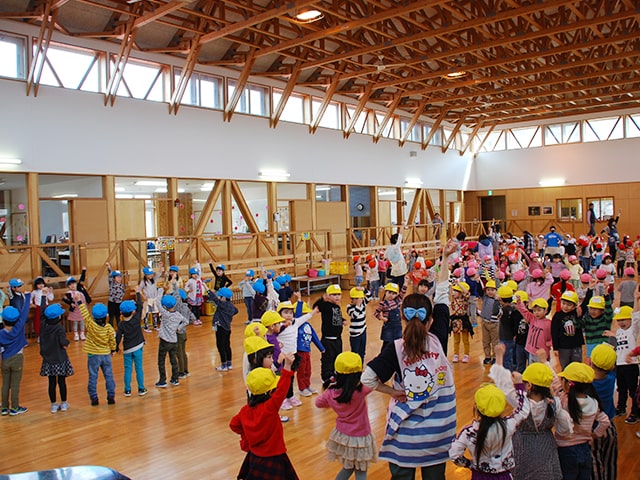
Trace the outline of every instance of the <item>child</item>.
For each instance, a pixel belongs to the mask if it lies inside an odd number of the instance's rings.
[[[138,396],[144,396],[148,392],[144,385],[143,352],[145,341],[141,326],[141,315],[143,307],[143,302],[137,285],[136,288],[136,301],[128,300],[120,303],[119,308],[122,318],[118,325],[118,329],[116,335],[116,352],[118,352],[121,340],[124,336],[123,348],[124,368],[124,396],[127,397],[131,396],[131,389],[132,367],[135,366],[136,380],[138,387]]]
[[[569,281],[571,274],[568,270],[562,270],[560,273],[559,280],[554,283],[551,288],[551,296],[555,304],[555,312],[560,311],[561,305],[560,298],[565,291],[575,291],[575,289]]]
[[[624,270],[624,275],[625,279],[618,285],[617,290],[620,294],[620,306],[625,306],[634,307],[634,294],[638,289],[638,285],[634,279],[635,277],[635,271],[633,267],[626,267]]]
[[[113,375],[111,355],[116,348],[114,327],[106,323],[108,309],[104,304],[98,303],[93,307],[91,313],[80,297],[81,293],[76,291],[74,300],[83,317],[87,330],[86,342],[83,347],[88,356],[88,391],[92,407],[99,404],[97,389],[98,370],[101,369],[105,380],[108,404],[115,404],[115,383]]]
[[[386,260],[384,251],[379,251],[377,261],[378,266],[378,270],[380,285],[386,285],[386,272],[390,265],[387,259]]]
[[[560,302],[561,310],[555,313],[552,318],[551,327],[551,332],[553,348],[563,369],[571,362],[579,362],[582,358],[582,346],[584,342],[583,332],[577,314],[578,295],[572,291],[565,291],[560,298]]]
[[[256,292],[253,300],[252,313],[252,321],[256,322],[260,322],[263,315],[268,309],[269,301],[265,295],[266,289],[262,279],[257,280],[259,281],[254,282],[253,287],[254,291]]]
[[[44,308],[44,300],[42,300],[43,314],[43,322],[40,340],[40,353],[42,360],[40,375],[48,377],[48,392],[51,405],[51,413],[55,413],[59,410],[64,412],[68,410],[66,377],[73,375],[73,369],[66,350],[69,344],[64,328],[61,322],[64,311],[60,304],[54,304]],[[56,400],[56,384],[60,391],[60,405]]]
[[[19,311],[21,311],[26,299],[25,293],[22,292],[22,288],[24,284],[22,280],[17,278],[12,278],[9,282],[9,289],[8,294],[9,300],[9,304],[15,308]]]
[[[580,286],[580,278],[584,271],[576,255],[565,256],[565,264],[567,267],[570,274],[570,282],[576,291]]]
[[[472,326],[477,326],[478,302],[482,295],[482,284],[476,267],[469,266],[465,273],[465,280],[469,287],[469,304],[468,313],[470,322]]]
[[[592,283],[593,277],[587,273],[583,273],[580,277],[580,283],[579,287],[575,288],[575,290],[578,295],[579,301],[581,305],[586,297],[587,293],[590,288],[592,289]]]
[[[281,286],[280,290],[278,292],[278,297],[280,302],[291,301],[293,296],[294,292],[290,285],[291,277],[287,274],[278,277],[276,280]]]
[[[190,278],[186,283],[185,288],[187,295],[187,302],[195,318],[194,325],[202,325],[202,321],[200,319],[201,315],[202,305],[204,302],[204,296],[207,290],[205,283],[201,280],[199,267],[199,263],[198,266],[190,268],[189,271]]]
[[[532,302],[537,299],[540,298],[547,300],[550,298],[550,290],[553,283],[553,278],[549,272],[543,272],[543,270],[536,268],[531,273],[531,279],[527,286],[526,290],[529,297],[529,301]]]
[[[310,354],[312,342],[320,352],[324,353],[325,349],[311,324],[306,321],[298,331],[297,351],[296,354],[300,361],[296,374],[300,396],[309,397],[318,392],[311,385],[311,358]],[[309,307],[303,302],[299,301],[294,305],[295,309],[294,317],[298,317],[310,311]]]
[[[177,350],[178,372],[178,378],[183,379],[189,377],[190,375],[188,368],[188,356],[186,350],[187,332],[186,325],[181,325],[177,331]],[[196,319],[188,304],[186,303],[187,295],[185,289],[180,289],[171,293],[171,294],[176,300],[175,310],[179,313],[191,323],[195,324]]]
[[[139,285],[139,287],[144,303],[142,314],[144,321],[144,331],[150,334],[151,330],[149,327],[148,316],[152,316],[152,323],[153,327],[157,332],[159,329],[159,302],[163,291],[157,287],[157,279],[159,278],[159,274],[155,274],[153,270],[147,266],[143,268],[143,277]]]
[[[34,307],[33,318],[33,330],[38,342],[40,341],[39,336],[40,336],[41,320],[43,316],[44,310],[47,306],[54,298],[53,289],[47,286],[43,277],[37,277],[34,281],[34,286],[31,295],[31,303]]]
[[[609,294],[603,297],[599,296],[591,296],[593,290],[589,289],[587,293],[586,302],[583,302],[582,307],[583,317],[582,315],[581,322],[585,338],[587,359],[589,358],[593,349],[603,341],[603,333],[611,328],[613,313]]]
[[[253,287],[253,278],[255,274],[254,270],[247,270],[245,273],[245,278],[237,284],[242,294],[247,312],[247,319],[246,324],[250,323],[253,318],[253,304],[255,293],[256,293]]]
[[[514,291],[507,285],[502,285],[497,290],[497,295],[499,299],[501,311],[499,323],[499,330],[498,335],[500,343],[505,345],[504,366],[507,370],[511,371],[515,370],[513,363],[513,358],[515,346],[515,339],[518,328],[519,321],[519,317],[513,315],[515,308],[512,303]]]
[[[529,325],[520,311],[516,308],[512,313],[512,317],[517,325],[517,329],[515,338],[514,353],[514,369],[520,373],[523,373],[527,365],[528,355],[526,348],[527,341],[529,330]],[[517,290],[514,294],[514,303],[516,303],[519,297],[526,307],[528,303],[528,297],[525,291]]]
[[[416,261],[413,266],[413,268],[409,274],[413,285],[414,293],[417,293],[417,288],[420,282],[427,277],[427,271],[421,262]]]
[[[362,287],[355,287],[350,290],[351,303],[345,308],[350,318],[349,336],[351,351],[360,355],[364,362],[366,347],[366,308],[368,303],[371,299],[371,295],[369,291],[365,291]]]
[[[232,431],[241,436],[240,443],[241,449],[247,453],[237,477],[243,479],[263,478],[297,480],[298,477],[286,453],[282,424],[278,412],[291,383],[293,375],[291,368],[294,358],[294,354],[286,354],[284,358],[284,368],[279,379],[270,368],[258,367],[251,371],[247,377],[247,387],[250,393],[247,405],[243,406],[239,413],[232,418],[229,425]]]
[[[551,330],[551,321],[547,318],[548,302],[540,298],[530,302],[531,312],[527,308],[521,295],[516,295],[516,307],[522,315],[524,319],[529,325],[529,331],[525,347],[526,352],[529,353],[529,362],[533,363],[537,362],[537,353],[539,349],[543,349],[546,355],[548,361],[552,343]]]
[[[20,383],[22,378],[24,359],[23,350],[27,343],[24,332],[29,310],[30,300],[30,293],[25,293],[21,311],[12,306],[5,307],[2,313],[4,327],[0,332],[0,349],[2,353],[2,415],[18,415],[26,412],[27,408],[19,404]],[[9,392],[11,392],[11,403],[9,403]]]
[[[400,308],[407,289],[406,282],[401,288],[395,283],[387,283],[384,288],[384,293],[382,299],[376,308],[374,314],[377,319],[383,322],[380,337],[383,343],[382,348],[398,339],[402,338],[402,326],[400,312]]]
[[[603,410],[611,422],[610,426],[602,437],[594,439],[591,446],[591,451],[593,458],[593,465],[591,478],[595,480],[617,480],[618,441],[616,428],[613,419],[615,415],[614,393],[616,380],[615,376],[616,356],[615,348],[608,344],[601,343],[592,350],[590,358],[594,374],[593,386],[602,404]]]
[[[617,322],[617,327],[614,332],[608,330],[603,333],[607,337],[615,336],[617,342],[616,351],[617,355],[616,370],[616,377],[618,392],[618,402],[616,410],[616,416],[623,416],[626,412],[628,397],[631,397],[632,403],[631,412],[624,422],[628,424],[634,424],[639,421],[640,413],[639,405],[635,400],[635,395],[638,387],[639,367],[638,357],[632,357],[631,361],[627,361],[627,354],[636,348],[640,329],[640,313],[627,306],[616,309],[613,320]],[[635,293],[637,297],[640,293]]]
[[[66,285],[69,290],[64,296],[62,300],[69,305],[69,312],[66,320],[71,322],[74,335],[74,341],[86,340],[85,331],[85,319],[78,307],[79,303],[90,304],[92,300],[85,288],[83,284],[86,278],[86,267],[83,267],[79,282],[73,277],[69,277],[66,281]]]
[[[363,283],[364,279],[363,270],[360,257],[356,255],[356,256],[353,257],[354,269],[354,280],[356,284],[356,287],[358,287]]]
[[[460,342],[462,340],[464,350],[464,354],[462,358],[463,363],[469,363],[469,351],[470,347],[469,336],[473,337],[474,332],[468,316],[469,300],[469,292],[470,288],[468,282],[461,281],[451,288],[451,313],[450,330],[453,334],[454,350],[453,363],[459,362]]]
[[[510,415],[502,418],[506,405],[505,393],[494,384],[488,384],[477,390],[474,396],[476,420],[464,428],[453,442],[450,449],[450,457],[454,463],[472,470],[471,480],[490,478],[497,480],[512,480],[510,472],[515,466],[513,457],[512,438],[518,425],[528,417],[530,409],[521,375],[515,371],[512,377],[518,404]],[[496,346],[495,351],[498,365],[504,351],[504,346]],[[463,453],[468,449],[471,454],[471,459],[466,458]]]
[[[568,411],[573,421],[574,430],[572,435],[564,435],[556,431],[555,436],[562,473],[564,479],[586,479],[590,478],[592,467],[592,461],[590,443],[594,437],[602,437],[609,427],[610,422],[607,416],[602,410],[601,404],[593,386],[594,372],[592,368],[583,363],[577,362],[572,362],[557,376],[561,378],[561,387],[558,392],[563,408]]]
[[[108,273],[109,285],[108,310],[109,312],[109,322],[116,330],[120,321],[120,305],[125,297],[126,289],[122,281],[122,273],[117,270],[111,270],[111,265],[107,262],[106,264]]]
[[[372,256],[368,262],[366,270],[366,276],[368,283],[368,288],[369,292],[373,295],[373,300],[379,300],[379,295],[380,277],[378,267],[378,261]]]
[[[366,397],[372,391],[367,387],[362,385],[360,378],[362,371],[362,358],[354,352],[342,352],[335,360],[335,382],[330,384],[326,390],[315,400],[316,408],[332,408],[337,415],[336,426],[330,434],[329,439],[326,444],[329,455],[329,460],[338,460],[343,467],[336,477],[336,480],[348,480],[354,472],[356,480],[366,479],[369,462],[377,460],[376,448],[369,421]]]
[[[482,340],[485,357],[483,361],[484,366],[495,363],[495,357],[493,351],[499,340],[499,323],[500,305],[499,301],[496,297],[497,293],[496,284],[494,280],[488,280],[485,285],[485,290],[482,299],[482,307],[480,313],[482,321]]]
[[[223,264],[219,264],[214,269],[213,264],[211,259],[209,265],[211,271],[215,278],[213,291],[217,291],[216,292],[222,288],[226,288],[230,287],[233,283],[231,279],[226,275],[226,266]]]
[[[167,388],[166,380],[165,361],[166,356],[168,353],[171,366],[171,378],[169,383],[174,386],[179,386],[179,374],[177,358],[177,331],[183,326],[188,325],[188,319],[175,310],[176,304],[176,298],[170,295],[163,295],[160,307],[163,318],[159,334],[158,359],[159,381],[154,385],[158,388]]]
[[[216,309],[213,319],[213,329],[216,334],[216,342],[218,351],[220,358],[220,365],[216,367],[216,371],[227,371],[232,369],[232,356],[230,340],[232,318],[239,312],[231,300],[233,293],[228,287],[222,287],[216,293],[209,291],[209,297],[216,305]]]
[[[317,307],[321,314],[322,323],[321,330],[321,341],[325,350],[321,358],[321,376],[323,383],[332,377],[334,368],[335,359],[342,350],[342,332],[343,328],[346,324],[346,320],[342,317],[342,313],[340,304],[342,292],[340,285],[336,284],[328,286],[323,297],[314,303],[313,308]]]
[[[166,281],[166,288],[167,292],[174,292],[184,288],[184,284],[183,280],[179,276],[179,267],[176,265],[171,265],[168,271]]]

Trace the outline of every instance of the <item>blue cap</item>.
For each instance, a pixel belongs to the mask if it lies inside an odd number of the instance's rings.
[[[255,276],[255,274],[254,270],[250,269],[246,271],[245,276],[247,276],[251,277]]]
[[[192,275],[196,274],[195,275],[199,274],[199,270],[197,268],[193,267],[189,269],[189,274]]]
[[[176,265],[172,265],[169,267],[169,271],[177,272],[179,271],[179,267]]]
[[[7,322],[11,322],[16,321],[19,317],[20,313],[19,313],[18,309],[12,306],[6,306],[2,312],[2,316],[3,320]]]
[[[125,300],[127,301],[123,301],[120,305],[120,312],[123,314],[127,315],[133,313],[136,309],[136,305],[134,301],[130,300]]]
[[[288,281],[285,275],[281,275],[276,278],[276,281],[282,285],[283,285]]]
[[[161,303],[164,308],[169,309],[173,308],[175,307],[177,302],[176,298],[170,295],[164,295],[161,300]]]
[[[180,297],[183,301],[186,301],[187,297],[187,294],[185,290],[181,288],[181,289],[178,290]]]
[[[226,266],[224,264],[220,264],[216,266],[216,269],[220,269],[224,271],[226,270]]]
[[[278,281],[274,280],[272,282],[273,288],[274,286],[275,291],[279,291],[281,289],[281,285]]]
[[[217,295],[223,297],[227,299],[231,299],[233,295],[233,293],[231,289],[224,287],[217,291]]]
[[[290,282],[292,278],[290,274],[285,274],[284,277],[285,277],[287,282]]]
[[[106,306],[102,303],[98,303],[93,306],[93,307],[91,312],[94,319],[98,320],[106,318],[108,314],[108,310]]]
[[[256,293],[262,294],[266,291],[264,283],[260,282],[255,282],[253,285],[253,289],[254,289]]]
[[[154,273],[153,269],[147,266],[143,268],[143,274],[146,275],[153,275]]]
[[[9,282],[9,286],[13,288],[19,287],[23,285],[23,281],[17,278],[11,278]]]
[[[66,283],[67,286],[72,283],[77,283],[77,280],[72,276],[67,278]]]
[[[110,273],[112,274],[110,274],[112,278],[119,276],[122,276],[122,274],[119,270],[115,270]]]
[[[57,318],[61,316],[65,313],[65,311],[61,306],[61,305],[57,303],[55,304],[50,305],[45,309],[44,314],[47,319],[53,319]]]

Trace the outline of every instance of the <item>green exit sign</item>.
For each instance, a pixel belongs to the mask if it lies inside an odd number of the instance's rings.
[[[492,190],[488,190],[487,194],[488,196],[492,196],[493,195],[493,191]]]

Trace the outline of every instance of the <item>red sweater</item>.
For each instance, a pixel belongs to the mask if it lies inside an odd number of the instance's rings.
[[[286,453],[286,448],[283,433],[283,429],[279,414],[280,407],[285,398],[292,380],[293,372],[283,369],[276,389],[267,401],[252,407],[248,405],[243,406],[239,413],[232,418],[229,425],[232,431],[241,435],[240,446],[243,451],[250,452],[259,457],[268,457],[280,455]]]

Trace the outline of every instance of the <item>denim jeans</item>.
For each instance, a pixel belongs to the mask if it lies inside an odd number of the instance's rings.
[[[591,480],[592,456],[589,443],[584,443],[567,447],[559,447],[558,452],[563,478],[565,480]]]
[[[502,340],[499,342],[504,345],[506,349],[504,354],[503,363],[504,368],[510,371],[514,371],[513,356],[514,352],[515,340]]]
[[[115,383],[113,375],[112,366],[111,355],[99,355],[89,354],[87,363],[89,376],[88,383],[88,390],[89,398],[98,398],[97,389],[98,372],[101,368],[105,381],[107,393],[107,397],[111,398],[115,397]]]
[[[350,336],[350,343],[351,351],[360,355],[363,361],[364,361],[367,340],[366,329],[363,333],[357,336]]]
[[[247,313],[247,322],[251,322],[253,315],[252,316],[254,298],[250,296],[246,297],[244,297],[244,302],[246,307]]]
[[[519,373],[523,373],[527,365],[528,353],[523,345],[516,344],[515,347],[514,356],[515,370],[519,372]]]
[[[138,385],[138,389],[140,390],[144,389],[144,374],[142,361],[143,359],[143,348],[139,348],[138,350],[124,354],[124,387],[125,391],[131,391],[132,368],[132,364],[135,364],[136,376],[136,380]]]

